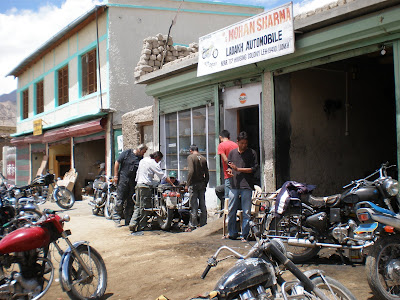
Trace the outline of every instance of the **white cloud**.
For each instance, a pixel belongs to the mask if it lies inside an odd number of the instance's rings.
[[[305,0],[294,4],[293,7],[293,11],[294,15],[297,15],[306,12],[315,10],[317,8],[322,7],[328,4],[335,2],[337,2],[337,0]]]
[[[8,73],[49,39],[63,28],[92,8],[95,5],[100,4],[101,0],[67,0],[59,7],[49,4],[40,7],[38,11],[12,9],[4,13],[0,13],[0,95],[13,91],[17,86],[17,80],[14,80],[12,76],[5,78]]]

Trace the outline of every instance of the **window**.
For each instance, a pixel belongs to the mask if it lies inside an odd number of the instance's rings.
[[[68,65],[57,71],[59,72],[58,73],[58,106],[68,103],[69,99],[69,92],[68,73]]]
[[[27,88],[26,90],[22,92],[22,119],[26,119],[28,118],[29,110],[29,92]]]
[[[190,153],[189,148],[192,143],[197,145],[201,154],[207,158],[210,178],[209,187],[215,187],[216,183],[216,159],[215,126],[215,122],[214,105],[209,106],[205,106],[177,112],[164,115],[162,119],[160,132],[161,134],[162,147],[165,154],[165,166],[168,171],[173,170],[178,171],[178,178],[181,182],[187,180],[187,158]]]
[[[37,83],[36,84],[36,114],[42,113],[44,110],[44,82],[43,80]]]
[[[97,85],[96,62],[96,49],[93,50],[81,56],[82,78],[82,96],[84,96],[93,93],[97,91]]]

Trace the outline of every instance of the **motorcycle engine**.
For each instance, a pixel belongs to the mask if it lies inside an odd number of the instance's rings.
[[[354,221],[350,219],[347,224],[340,224],[334,228],[333,229],[331,235],[332,233],[333,238],[337,240],[340,244],[344,243],[348,238],[353,236],[353,232],[357,225]]]

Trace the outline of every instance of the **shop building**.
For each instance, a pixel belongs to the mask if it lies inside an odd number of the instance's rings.
[[[176,16],[179,27],[173,27],[171,34],[182,43],[187,44],[197,37],[220,27],[256,14],[262,11],[262,7],[218,4],[213,2],[197,0],[183,3],[173,0],[136,1],[124,0],[109,0],[106,5],[97,6],[77,19],[54,36],[22,62],[7,75],[18,77],[17,102],[17,130],[12,142],[16,147],[16,183],[20,185],[28,183],[36,173],[43,159],[48,159],[48,169],[60,177],[71,168],[75,168],[79,175],[76,184],[76,192],[97,174],[96,161],[106,162],[107,174],[111,175],[113,161],[124,148],[121,137],[122,133],[122,114],[151,105],[152,101],[145,93],[143,86],[134,85],[131,66],[136,66],[144,38],[157,32],[167,33],[172,21]],[[151,131],[152,125],[144,121],[145,131]],[[137,142],[145,142],[141,136]]]
[[[210,168],[216,173],[211,177],[210,188],[220,183],[221,173],[219,159],[215,154],[220,130],[228,128],[234,141],[239,131],[246,130],[250,135],[250,147],[258,151],[260,158],[260,183],[266,191],[273,191],[289,179],[317,185],[316,195],[338,194],[344,185],[352,180],[365,177],[385,162],[397,163],[399,159],[399,121],[396,117],[400,110],[400,6],[398,1],[362,0],[341,0],[312,12],[294,17],[295,49],[293,53],[223,71],[202,76],[197,76],[199,58],[182,59],[161,70],[141,76],[137,83],[146,85],[146,93],[155,99],[155,109],[160,117],[159,130],[155,140],[171,159],[166,161],[166,168],[178,169],[181,176],[185,176],[184,162],[188,141],[197,143],[209,160]],[[396,173],[390,175],[397,177]]]

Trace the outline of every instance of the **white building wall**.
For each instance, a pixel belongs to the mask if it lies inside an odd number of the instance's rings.
[[[96,22],[94,21],[67,40],[62,43],[53,50],[49,52],[29,69],[18,77],[17,110],[17,133],[21,133],[28,132],[33,130],[33,120],[42,118],[44,127],[63,123],[64,122],[82,116],[97,113],[100,109],[99,91],[91,95],[79,98],[79,86],[78,79],[80,70],[78,66],[80,56],[90,50],[96,47]],[[100,16],[98,21],[99,29],[100,48],[101,80],[103,95],[103,109],[108,107],[107,38],[107,18],[106,13]],[[66,65],[68,63],[69,75],[69,102],[59,107],[55,107],[55,102],[57,75],[58,70]],[[44,112],[40,114],[34,115],[34,86],[40,79],[44,79]],[[21,92],[27,88],[29,89],[29,117],[21,121]]]

